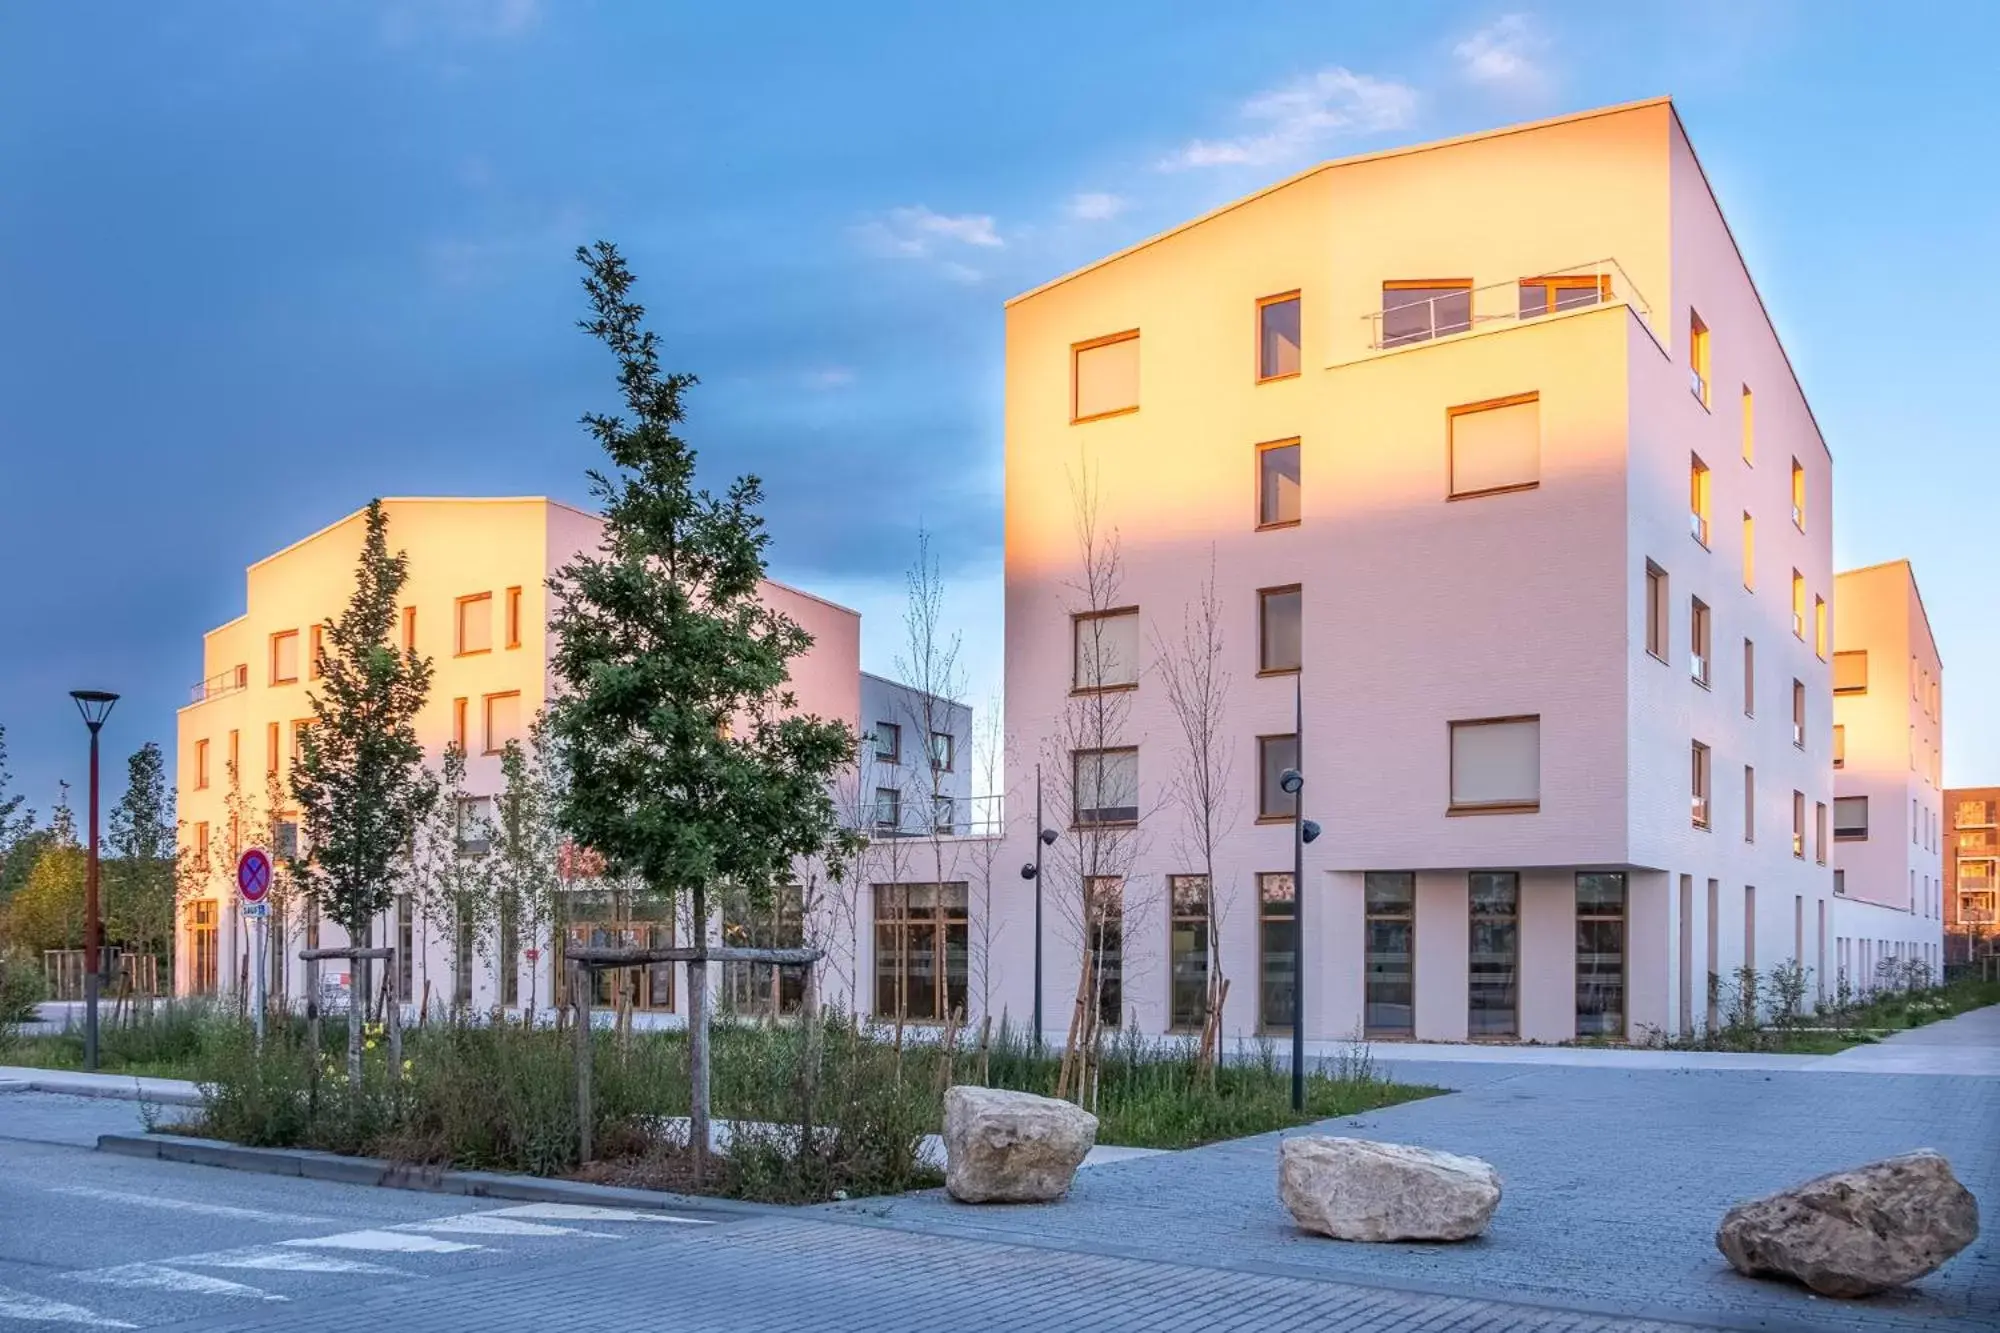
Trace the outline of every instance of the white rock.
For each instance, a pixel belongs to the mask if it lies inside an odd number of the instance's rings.
[[[1864,1297],[1927,1275],[1971,1243],[1979,1232],[1976,1200],[1955,1177],[1946,1159],[1932,1150],[1920,1150],[1819,1177],[1729,1209],[1717,1231],[1716,1244],[1734,1268],[1748,1276],[1778,1276],[1797,1281],[1825,1296]]]
[[[1492,1166],[1483,1160],[1412,1146],[1330,1136],[1293,1136],[1282,1141],[1279,1162],[1279,1197],[1301,1228],[1338,1239],[1371,1242],[1406,1240],[1463,1240],[1482,1233],[1501,1199],[1501,1180]]]
[[[953,1198],[965,1203],[1050,1201],[1061,1198],[1068,1190],[1076,1170],[1095,1142],[1098,1118],[1068,1102],[1020,1092],[969,1086],[952,1086],[945,1094],[943,1136],[947,1162],[946,1189]]]

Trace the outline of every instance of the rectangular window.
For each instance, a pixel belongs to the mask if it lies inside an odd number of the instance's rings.
[[[1756,955],[1756,888],[1746,884],[1744,892],[1744,966],[1754,970]]]
[[[1294,526],[1301,521],[1301,444],[1296,440],[1258,445],[1257,450],[1257,528]]]
[[[1805,852],[1805,836],[1806,802],[1804,793],[1794,790],[1792,804],[1793,807],[1792,853],[1795,858],[1803,860]]]
[[[1468,279],[1389,281],[1383,283],[1379,346],[1389,348],[1406,345],[1468,330],[1472,327],[1472,282]]]
[[[1257,738],[1259,761],[1259,820],[1291,820],[1297,816],[1297,796],[1283,791],[1281,782],[1284,771],[1299,767],[1297,737],[1293,734],[1261,736]]]
[[[957,824],[954,799],[950,795],[934,792],[932,802],[932,825],[935,832],[942,834],[950,834],[956,831]]]
[[[1205,1022],[1209,987],[1210,924],[1208,906],[1208,878],[1204,875],[1169,875],[1168,882],[1171,909],[1170,932],[1170,1024],[1179,1030],[1199,1030]]]
[[[1706,407],[1709,401],[1710,340],[1708,328],[1697,313],[1690,309],[1689,336],[1689,354],[1690,388],[1696,398]]]
[[[1085,881],[1085,895],[1088,955],[1086,961],[1091,973],[1091,988],[1097,997],[1098,1019],[1100,1026],[1114,1028],[1121,1026],[1123,1013],[1122,992],[1122,933],[1123,929],[1122,876],[1092,876]]]
[[[209,743],[207,739],[200,739],[195,742],[194,759],[194,776],[193,787],[197,790],[206,789],[209,785]]]
[[[1690,666],[1691,678],[1706,689],[1710,684],[1710,608],[1697,597],[1691,600]]]
[[[1823,597],[1814,594],[1814,641],[1816,655],[1823,661],[1827,660],[1829,653],[1828,635],[1829,631],[1827,605]]]
[[[287,630],[273,634],[270,639],[270,681],[273,686],[297,682],[299,668],[298,657],[299,647],[297,630]]]
[[[1291,872],[1259,873],[1259,1027],[1267,1033],[1290,1030],[1297,973],[1297,920],[1295,886]]]
[[[1804,576],[1795,568],[1792,572],[1792,625],[1795,636],[1803,641],[1805,636],[1806,620],[1806,597]]]
[[[1806,499],[1806,486],[1804,469],[1797,459],[1792,458],[1790,480],[1792,520],[1800,531],[1804,530]]]
[[[1073,659],[1073,691],[1083,691],[1135,688],[1138,682],[1140,651],[1140,620],[1137,606],[1107,611],[1072,615]]]
[[[218,903],[212,899],[191,901],[188,932],[188,946],[192,975],[190,988],[194,994],[211,995],[217,992],[218,970]]]
[[[492,797],[462,797],[458,803],[457,819],[459,848],[469,855],[484,855],[490,850],[493,831],[494,803]]]
[[[462,753],[468,752],[469,744],[469,700],[464,697],[457,697],[452,700],[452,744]]]
[[[456,602],[456,655],[461,656],[490,652],[492,644],[492,600],[490,591],[458,598]]]
[[[1295,376],[1301,370],[1301,310],[1300,293],[1294,292],[1263,298],[1257,304],[1258,326],[1258,378],[1260,382]]]
[[[1741,392],[1742,421],[1741,426],[1741,448],[1743,461],[1747,464],[1754,464],[1754,399],[1750,386],[1744,385]]]
[[[1804,684],[1796,679],[1792,683],[1793,743],[1797,747],[1803,749],[1805,745],[1806,727],[1806,694]]]
[[[1414,1034],[1414,874],[1409,872],[1366,872],[1364,879],[1364,895],[1366,939],[1364,1028],[1367,1036],[1406,1037]]]
[[[500,754],[509,742],[518,742],[524,739],[522,729],[520,692],[514,691],[488,695],[483,700],[484,722],[484,752],[488,754]]]
[[[1833,836],[1836,841],[1863,841],[1869,838],[1869,802],[1867,796],[1845,796],[1836,798],[1833,804]]]
[[[233,783],[237,780],[240,770],[240,732],[236,729],[232,729],[228,732],[227,755],[227,767],[226,772]]]
[[[1705,829],[1710,828],[1710,747],[1696,740],[1691,747],[1691,806],[1693,827]]]
[[[881,762],[893,764],[900,764],[900,726],[894,723],[877,721],[873,731],[874,757]]]
[[[1539,483],[1540,426],[1538,393],[1530,393],[1449,408],[1447,412],[1450,498],[1462,498],[1536,487]]]
[[[1539,807],[1539,715],[1449,722],[1450,760],[1450,813],[1504,813],[1536,811]]]
[[[1140,338],[1137,329],[1075,345],[1072,350],[1073,385],[1072,422],[1082,422],[1137,411],[1140,401]]]
[[[283,860],[295,860],[298,856],[298,824],[295,819],[281,818],[274,821],[272,826],[273,842],[272,854]]]
[[[1743,646],[1743,710],[1746,716],[1755,717],[1755,655],[1754,642],[1746,637]]]
[[[407,606],[402,609],[402,648],[406,654],[415,653],[417,641],[417,607]]]
[[[877,787],[874,796],[873,822],[877,830],[891,832],[900,830],[900,789],[888,787]]]
[[[290,762],[295,768],[303,760],[305,738],[309,729],[312,725],[312,719],[294,720],[291,726]]]
[[[522,588],[518,586],[506,588],[505,597],[505,623],[506,645],[507,649],[518,649],[521,645],[521,610]]]
[[[1519,280],[1518,318],[1527,319],[1564,310],[1591,306],[1611,299],[1611,281],[1608,275],[1585,274],[1526,278]]]
[[[1754,590],[1755,580],[1755,561],[1754,518],[1749,512],[1745,511],[1742,517],[1742,582],[1745,590]]]
[[[934,732],[930,734],[930,761],[934,771],[943,772],[953,771],[955,757],[955,749],[954,738],[950,733]]]
[[[1833,689],[1835,694],[1865,694],[1868,689],[1868,654],[1866,650],[1839,651],[1833,655]]]
[[[1469,996],[1468,1033],[1473,1039],[1517,1036],[1519,895],[1519,874],[1512,872],[1472,872],[1469,876],[1470,922],[1469,947]]]
[[[1815,806],[1815,862],[1823,866],[1827,862],[1828,810],[1825,802],[1817,802]]]
[[[1626,950],[1626,875],[1616,872],[1583,872],[1576,875],[1576,1035],[1622,1038],[1625,1034]],[[1691,897],[1684,882],[1683,898]]]
[[[1298,585],[1258,590],[1260,647],[1259,674],[1289,673],[1300,671],[1302,648],[1302,591]]]
[[[1704,547],[1710,546],[1710,471],[1699,457],[1691,454],[1690,481],[1690,533]]]
[[[209,824],[203,821],[194,824],[193,829],[194,849],[197,868],[206,873],[210,845]]]
[[[309,628],[307,669],[309,679],[316,680],[322,678],[323,640],[323,625],[315,624]]]
[[[1138,821],[1138,749],[1129,748],[1078,750],[1073,753],[1074,804],[1075,824],[1081,826],[1132,824]]]
[[[1665,571],[1649,559],[1645,566],[1647,604],[1646,646],[1649,653],[1664,662],[1669,658],[1669,641],[1670,613],[1668,598],[1669,580]]]
[[[1754,767],[1746,765],[1744,769],[1744,806],[1743,811],[1744,841],[1755,842],[1756,791],[1755,774]]]
[[[723,935],[726,942],[752,948],[797,948],[805,946],[803,886],[789,882],[778,885],[767,903],[752,904],[742,895],[729,895],[724,898]],[[723,964],[721,1009],[735,1016],[771,1019],[798,1012],[804,1003],[807,968],[738,962]]]
[[[280,723],[271,722],[266,725],[266,774],[275,774],[279,772],[281,757],[281,736]]]
[[[875,1017],[920,1022],[939,1022],[965,1009],[968,986],[969,933],[967,883],[875,884]]]

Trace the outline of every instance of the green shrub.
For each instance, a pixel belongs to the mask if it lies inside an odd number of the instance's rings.
[[[37,1005],[46,998],[46,986],[41,971],[25,961],[0,959],[0,1037],[12,1038],[20,1025],[36,1020]]]

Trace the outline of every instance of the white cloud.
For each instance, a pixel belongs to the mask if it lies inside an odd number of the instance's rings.
[[[979,281],[983,274],[956,257],[970,251],[1004,248],[1005,243],[991,214],[941,214],[923,205],[897,207],[854,228],[855,237],[864,248],[881,257],[929,262],[952,279],[965,282]]]
[[[855,382],[856,376],[854,370],[844,367],[828,367],[809,372],[803,377],[807,388],[819,391],[829,391],[847,388]]]
[[[1114,217],[1124,210],[1127,202],[1118,195],[1106,192],[1083,192],[1075,195],[1066,203],[1065,210],[1071,218],[1081,221],[1103,221]]]
[[[383,11],[378,31],[384,44],[392,48],[409,48],[431,38],[507,40],[520,37],[538,26],[542,17],[541,0],[443,0],[434,4],[392,4]]]
[[[1536,59],[1550,44],[1524,14],[1506,14],[1455,45],[1454,52],[1463,76],[1474,82],[1496,87],[1531,91],[1545,83],[1546,72]]]
[[[1192,140],[1159,165],[1164,170],[1227,165],[1268,165],[1302,157],[1329,139],[1398,129],[1410,120],[1419,97],[1413,88],[1398,82],[1355,73],[1341,67],[1329,67],[1294,83],[1257,94],[1242,105],[1239,115],[1257,128],[1234,138]]]

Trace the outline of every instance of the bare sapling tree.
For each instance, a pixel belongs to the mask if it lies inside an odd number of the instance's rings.
[[[531,1019],[539,1011],[539,958],[549,955],[563,907],[562,837],[555,818],[560,795],[560,764],[551,754],[544,716],[538,714],[531,724],[526,743],[510,739],[501,751],[503,789],[495,822],[495,904],[501,941],[498,964],[504,975],[507,968],[522,969],[526,978],[524,1013]]]
[[[471,796],[466,786],[467,762],[464,750],[455,741],[445,747],[435,774],[438,799],[420,827],[416,847],[413,912],[450,943],[453,982],[447,1003],[452,1014],[463,1019],[471,1004],[475,957],[482,952],[490,952],[489,937],[497,923],[501,859],[491,854],[499,835],[485,800]]]
[[[1215,551],[1211,546],[1209,568],[1195,600],[1185,605],[1179,637],[1169,642],[1156,636],[1154,662],[1178,735],[1178,756],[1168,771],[1167,798],[1181,817],[1173,841],[1182,864],[1199,868],[1201,905],[1205,931],[1202,1023],[1198,1049],[1198,1068],[1212,1077],[1221,1042],[1222,1012],[1227,990],[1220,945],[1229,896],[1217,888],[1215,864],[1217,846],[1232,832],[1237,810],[1231,793],[1234,747],[1226,725],[1230,685],[1215,572]]]
[[[1006,835],[1012,794],[1002,788],[1014,766],[1010,765],[1001,698],[994,696],[974,724],[972,769],[977,785],[972,797],[969,832],[973,835],[966,856],[973,884],[968,954],[970,988],[977,992],[984,1031],[989,1031],[992,1014],[992,966],[995,949],[1005,928],[996,911],[995,870]]]

